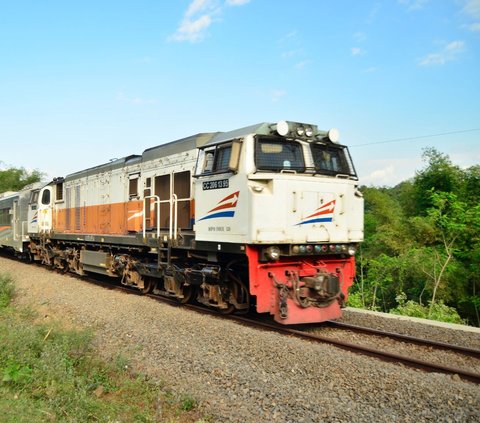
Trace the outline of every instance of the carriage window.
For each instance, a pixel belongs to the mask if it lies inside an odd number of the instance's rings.
[[[316,172],[326,174],[340,174],[352,176],[356,176],[353,166],[350,162],[348,152],[345,147],[334,147],[321,144],[310,144]]]
[[[255,156],[256,165],[258,170],[267,170],[274,171],[291,170],[301,172],[305,172],[305,164],[303,154],[302,147],[299,143],[292,141],[280,141],[265,139],[258,139],[256,143]]]
[[[63,183],[58,183],[56,186],[56,201],[63,201]]]
[[[137,173],[138,174],[133,174],[129,176],[129,199],[140,196],[139,195],[139,183],[138,185],[140,175]]]

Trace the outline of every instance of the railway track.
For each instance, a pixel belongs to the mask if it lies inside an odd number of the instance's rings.
[[[419,338],[408,335],[396,333],[360,326],[334,321],[329,321],[325,324],[336,329],[340,329],[372,335],[376,335],[423,346],[446,350],[480,359],[480,350],[441,342],[422,338]]]
[[[308,332],[304,330],[295,329],[244,317],[232,315],[227,317],[238,322],[263,329],[276,332],[310,341],[330,344],[342,349],[368,356],[395,363],[400,363],[406,366],[419,369],[430,372],[438,372],[453,375],[458,375],[459,378],[476,383],[480,383],[480,374],[463,369],[444,365],[389,352],[366,346]],[[395,334],[376,330],[372,330],[376,335],[399,339],[406,342],[406,338],[411,338],[409,342],[430,347],[435,347],[480,359],[480,351],[437,342],[418,338],[406,337],[400,334]],[[362,328],[365,332],[370,330],[367,328]]]
[[[461,379],[480,384],[480,374],[463,369],[426,361],[411,357],[385,351],[359,344],[333,338],[315,333],[311,333],[305,328],[300,329],[288,327],[262,320],[257,317],[253,317],[241,315],[220,315],[217,311],[193,304],[183,304],[181,306],[189,310],[218,317],[256,328],[302,339],[310,342],[325,343],[352,352],[395,363],[400,363],[406,366],[430,372],[438,372],[457,376]],[[427,347],[440,349],[472,357],[480,361],[480,350],[473,349],[410,336],[337,322],[329,321],[326,326],[384,337]],[[88,277],[78,277],[83,280],[110,290],[119,290],[129,294],[145,296],[173,306],[181,305],[175,300],[151,294],[143,294],[136,290],[120,285],[111,283],[98,278]],[[77,277],[73,274],[66,274],[66,276]]]

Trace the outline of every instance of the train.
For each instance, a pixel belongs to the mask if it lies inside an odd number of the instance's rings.
[[[15,251],[18,256],[78,275],[93,273],[106,275],[142,292],[171,297],[182,303],[195,301],[223,314],[253,312],[272,316],[276,322],[287,325],[322,322],[340,317],[355,276],[355,253],[363,238],[363,198],[348,147],[340,143],[338,129],[320,130],[316,125],[290,121],[280,121],[275,123],[265,122],[226,132],[201,133],[146,149],[141,155],[132,155],[45,182],[34,183],[19,191],[0,194],[0,247]]]

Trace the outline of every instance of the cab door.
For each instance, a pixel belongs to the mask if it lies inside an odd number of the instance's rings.
[[[39,212],[38,207],[38,202],[40,190],[36,189],[31,192],[28,207],[28,212],[27,216],[28,220],[27,229],[28,233],[38,233],[39,231],[38,216]]]
[[[39,231],[44,233],[52,231],[52,206],[53,200],[52,191],[52,187],[48,186],[43,188],[40,192],[38,208],[38,225]]]

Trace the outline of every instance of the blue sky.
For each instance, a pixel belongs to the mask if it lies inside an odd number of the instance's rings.
[[[422,167],[421,154],[425,147],[435,147],[463,167],[480,163],[480,0],[392,0],[388,1],[352,0],[246,0],[110,1],[0,0],[0,163],[43,171],[53,178],[124,156],[141,153],[144,149],[200,132],[226,131],[264,121],[292,120],[316,124],[322,129],[339,128],[342,142],[348,144],[362,183],[369,185],[393,185],[411,176]],[[416,137],[446,133],[451,134],[421,138]]]

